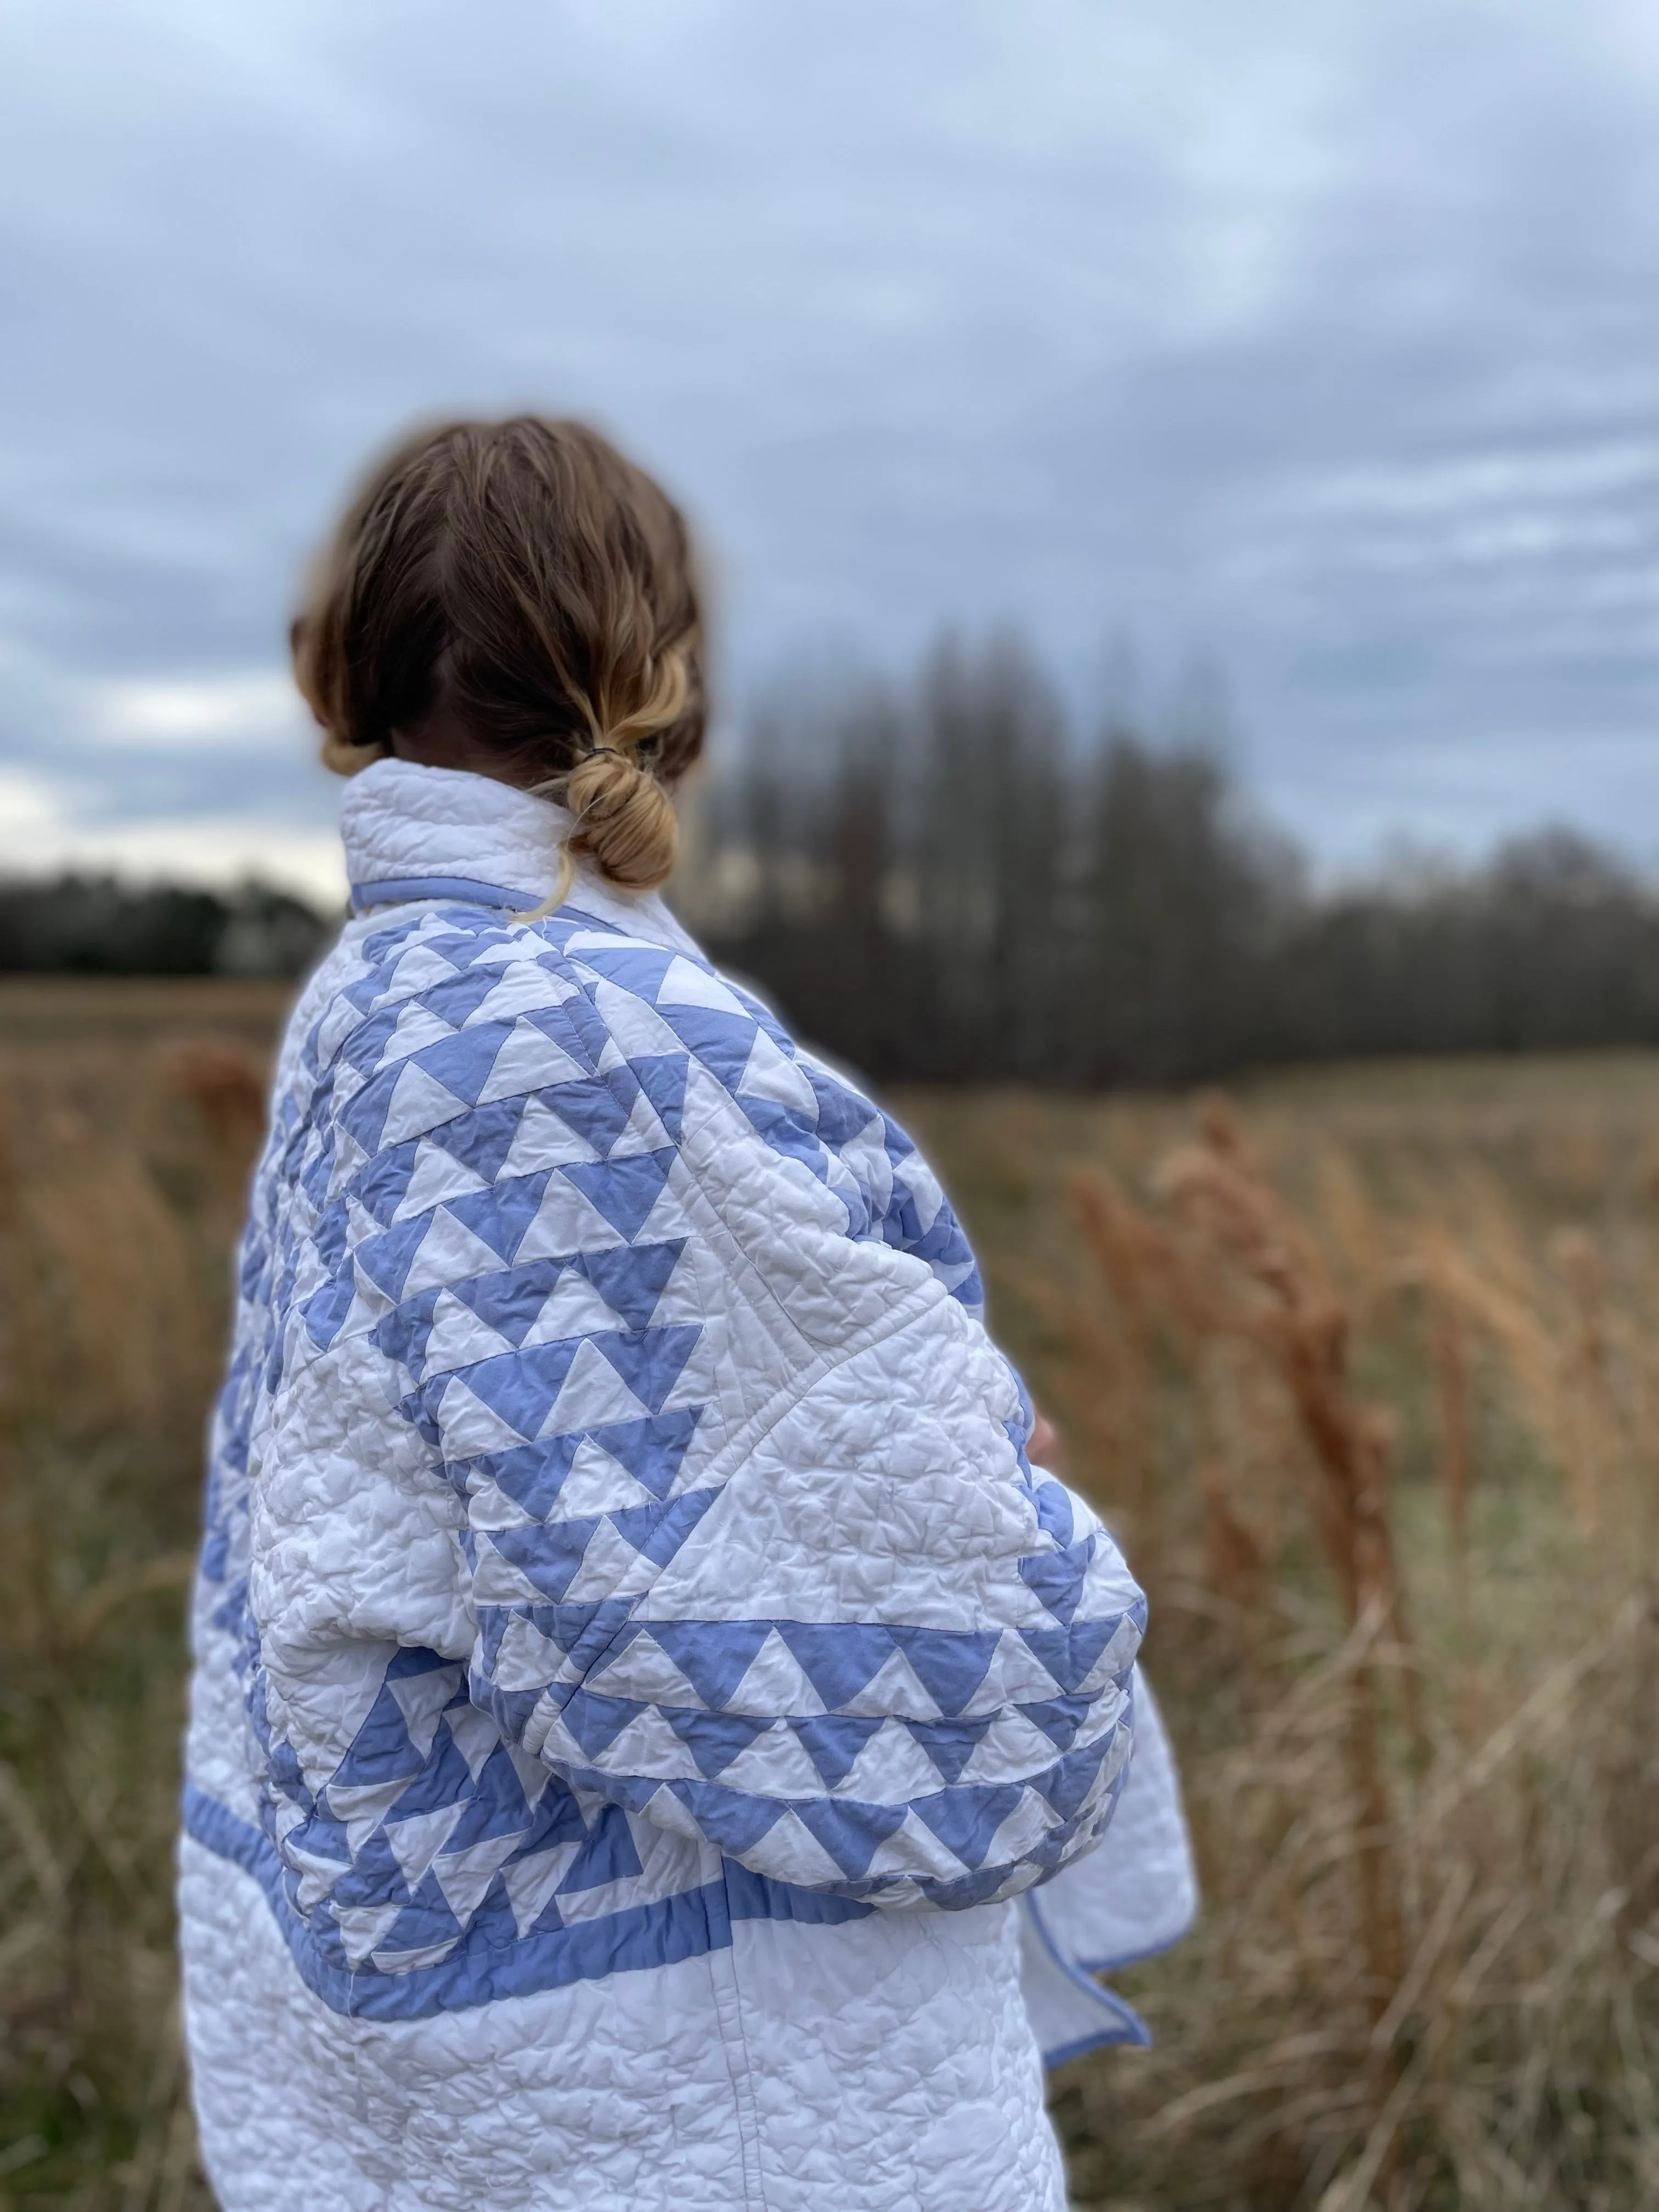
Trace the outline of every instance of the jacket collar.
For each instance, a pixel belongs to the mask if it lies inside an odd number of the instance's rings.
[[[524,914],[542,905],[556,885],[562,847],[574,824],[567,809],[488,776],[385,757],[353,777],[342,800],[341,825],[354,915],[386,906],[452,899]],[[611,886],[580,860],[565,906],[677,950],[696,951],[696,946],[655,893],[629,894]]]

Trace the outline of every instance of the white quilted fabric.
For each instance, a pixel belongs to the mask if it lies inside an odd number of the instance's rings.
[[[981,1324],[974,1259],[935,1182],[902,1133],[707,962],[655,899],[622,900],[586,875],[551,919],[523,921],[552,885],[564,817],[485,779],[385,762],[356,780],[343,811],[356,916],[301,1000],[284,1044],[240,1261],[238,1326],[215,1431],[201,1575],[180,1893],[189,2034],[204,2150],[225,2209],[760,2207],[769,2212],[1026,2212],[1064,2201],[1038,2053],[1141,2033],[1081,1969],[1172,1941],[1191,1909],[1190,1869],[1167,1746],[1133,1673],[1144,1606],[1109,1537],[1085,1504],[1025,1458],[1029,1402]]]

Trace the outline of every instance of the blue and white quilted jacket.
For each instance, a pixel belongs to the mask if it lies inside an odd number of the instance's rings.
[[[355,914],[292,1018],[243,1244],[233,1358],[213,1432],[180,1887],[191,2048],[204,2147],[225,2212],[1029,2212],[1064,2203],[1039,2052],[1139,2032],[1079,1965],[1169,1941],[1190,1910],[1190,1880],[1169,1759],[1133,1674],[1144,1602],[1091,1510],[1025,1457],[1030,1407],[981,1322],[974,1258],[933,1177],[899,1128],[708,963],[655,898],[623,899],[586,874],[550,919],[520,920],[548,894],[566,817],[489,780],[387,761],[355,781],[343,809]],[[1139,1734],[1151,1778],[1125,1798],[1133,1849],[1062,1875],[1102,1842]],[[1049,1915],[1011,1902],[1054,1877]]]

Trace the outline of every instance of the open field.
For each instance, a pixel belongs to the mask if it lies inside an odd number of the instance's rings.
[[[1659,2203],[1659,1719],[1654,1577],[1659,1483],[1659,1055],[1345,1068],[1241,1085],[1230,1103],[931,1091],[896,1102],[957,1196],[988,1266],[996,1328],[1064,1433],[1070,1475],[1109,1510],[1153,1601],[1148,1653],[1182,1758],[1207,1898],[1194,1937],[1123,1981],[1158,2030],[1158,2047],[1077,2061],[1054,2084],[1079,2207],[1153,2212],[1199,2208],[1632,2208]],[[194,2166],[173,2009],[168,1890],[183,1667],[179,1620],[197,1507],[200,1426],[219,1355],[225,1273],[280,989],[262,984],[0,982],[0,2208],[173,2212],[210,2203]]]

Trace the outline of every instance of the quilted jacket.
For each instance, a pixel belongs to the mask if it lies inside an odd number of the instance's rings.
[[[656,898],[623,899],[586,874],[550,919],[522,919],[550,890],[566,817],[489,780],[386,761],[349,786],[343,816],[355,916],[301,996],[284,1042],[242,1250],[233,1357],[216,1419],[200,1575],[180,1890],[189,2034],[204,2154],[226,2212],[1029,2212],[1064,2203],[1057,2151],[1042,2112],[1041,2055],[1141,2031],[1082,1969],[1170,1941],[1190,1911],[1190,1875],[1168,1752],[1134,1668],[1144,1601],[1091,1508],[1026,1458],[1030,1404],[981,1324],[974,1257],[933,1176],[898,1127],[702,955]]]

